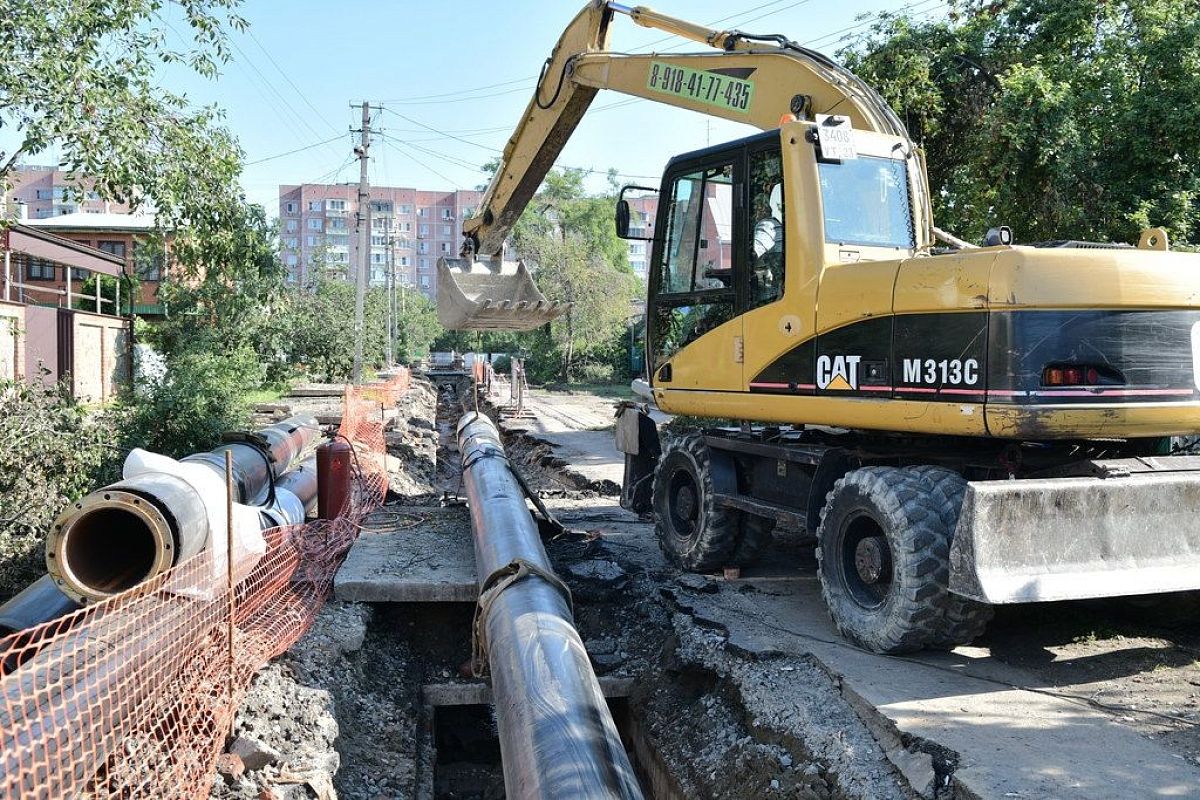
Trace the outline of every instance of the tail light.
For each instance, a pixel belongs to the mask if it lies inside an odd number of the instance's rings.
[[[1124,385],[1126,382],[1124,377],[1118,370],[1102,365],[1072,364],[1051,364],[1044,367],[1042,375],[1042,386],[1097,386]]]

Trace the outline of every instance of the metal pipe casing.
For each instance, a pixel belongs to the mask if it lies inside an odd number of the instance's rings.
[[[203,464],[224,478],[225,471],[224,454],[227,450],[232,454],[236,501],[248,505],[259,505],[267,500],[271,482],[287,472],[294,461],[300,457],[318,437],[320,429],[315,416],[300,414],[251,433],[237,435],[239,440],[226,442],[210,451],[187,456],[182,461]]]
[[[277,493],[279,489],[287,489],[297,496],[304,505],[306,513],[312,513],[316,507],[318,491],[317,464],[315,454],[280,477],[275,484]]]
[[[47,569],[58,587],[74,600],[83,603],[99,600],[123,591],[166,570],[202,549],[207,535],[207,515],[201,497],[192,486],[180,478],[162,473],[145,473],[93,492],[66,509],[53,524],[47,536],[46,551]]]
[[[0,606],[0,638],[46,623],[79,609],[79,604],[62,592],[49,574],[45,575],[32,583],[19,593]]]
[[[483,617],[506,790],[508,798],[642,798],[642,793],[576,628],[566,598],[554,584],[533,574],[497,593]],[[551,566],[520,487],[508,464],[495,425],[487,417],[471,411],[459,421],[457,432],[474,538],[477,569],[481,590],[489,575],[518,559],[550,573]]]
[[[275,494],[275,502],[271,505],[260,508],[260,515],[263,519],[263,530],[275,527],[280,527],[301,524],[305,521],[306,515],[305,506],[301,499],[288,489],[276,487]]]

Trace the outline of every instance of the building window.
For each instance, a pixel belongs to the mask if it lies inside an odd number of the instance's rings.
[[[296,266],[298,263],[298,257],[294,254],[288,254],[286,257],[286,262],[287,266],[292,267]]]
[[[379,231],[387,231],[389,228],[389,221],[387,218],[377,217],[373,217],[371,220],[372,226],[371,224],[372,230]]]
[[[322,230],[322,220],[318,218],[310,218],[307,222],[307,226],[309,230],[318,231]]]
[[[293,202],[287,202],[285,205],[285,214],[293,214],[297,213],[298,208],[297,203]]]
[[[388,215],[392,214],[392,203],[388,201],[371,201],[371,212],[375,214],[383,214]]]
[[[295,237],[289,237],[284,239],[284,244],[287,248],[292,250],[297,249],[298,245],[298,239]]]
[[[347,229],[346,218],[334,218],[329,220],[329,229],[332,231],[343,231]],[[319,223],[321,221],[315,220]]]
[[[423,207],[418,209],[418,216],[423,218],[427,216],[428,209]]]
[[[343,212],[346,210],[346,201],[341,199],[326,199],[326,211]]]
[[[50,262],[39,259],[29,259],[27,269],[27,278],[31,280],[54,280],[56,275],[56,267]]]
[[[88,278],[90,273],[86,269],[78,268],[71,268],[71,272],[72,280],[79,282],[86,281]]]
[[[102,251],[119,257],[124,258],[126,253],[126,243],[122,241],[101,240],[97,244],[97,249]]]
[[[388,242],[388,236],[375,234],[370,237],[372,247],[373,246],[387,246]]]
[[[412,232],[412,222],[405,222],[400,224],[399,229],[403,232]]]
[[[308,210],[311,212],[320,212],[323,208],[323,202],[320,200],[310,200],[308,203]]]
[[[418,248],[419,252],[423,254],[428,253],[428,242],[424,241],[420,241]]]
[[[371,264],[387,264],[387,257],[386,253],[371,253]]]
[[[306,239],[306,243],[308,247],[314,247],[318,246],[320,242],[320,238],[315,236],[310,235]]]
[[[406,267],[409,266],[409,256],[401,256],[399,260],[400,262],[400,266]]]
[[[140,279],[151,281],[159,281],[162,277],[163,258],[162,251],[157,247],[150,245],[134,245],[133,255],[135,272]]]
[[[452,234],[450,225],[441,225],[441,236],[451,236]]]
[[[412,206],[408,204],[400,204],[398,207],[398,213],[403,214],[412,214]]]
[[[453,213],[452,209],[448,208],[442,208],[442,219],[448,220],[453,218]]]
[[[422,287],[428,288],[430,285],[430,275],[420,275],[420,283]]]
[[[294,232],[298,230],[298,221],[294,219],[289,219],[286,223],[286,230],[289,232]]]
[[[419,266],[421,270],[429,270],[429,259],[425,258],[419,258]]]
[[[425,237],[429,235],[429,224],[422,224],[419,228],[419,237]]]
[[[446,254],[450,252],[449,243],[447,242],[440,242],[440,253]]]

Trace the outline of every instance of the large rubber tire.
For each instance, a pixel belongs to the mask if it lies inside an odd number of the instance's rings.
[[[662,550],[669,560],[686,570],[700,572],[716,570],[730,564],[740,536],[741,514],[735,510],[715,506],[708,447],[700,436],[695,434],[677,437],[667,444],[657,466],[654,477],[653,500],[656,533]]]
[[[958,601],[948,590],[950,535],[940,497],[930,489],[926,477],[914,471],[894,467],[867,467],[851,471],[837,482],[827,498],[818,530],[817,560],[822,594],[835,625],[844,637],[871,651],[890,654],[912,652],[944,641],[948,631],[947,610]]]
[[[755,564],[771,543],[776,525],[776,519],[746,513],[741,515],[741,533],[731,559],[731,563],[743,567]]]
[[[982,634],[994,616],[994,606],[951,593],[947,598],[942,633],[927,645],[934,649],[950,649],[972,641]],[[933,465],[923,465],[906,468],[922,477],[942,510],[942,518],[948,532],[947,547],[951,544],[960,514],[968,481],[961,475],[947,468]]]

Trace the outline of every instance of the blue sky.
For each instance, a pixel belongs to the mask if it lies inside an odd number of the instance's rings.
[[[356,127],[360,111],[348,106],[365,99],[384,107],[374,118],[388,138],[372,144],[371,182],[434,189],[473,188],[483,180],[477,169],[503,146],[530,97],[536,75],[561,32],[585,0],[491,0],[356,2],[247,0],[240,13],[251,23],[249,33],[234,34],[234,60],[214,82],[176,68],[164,72],[164,84],[199,104],[217,103],[247,154],[243,185],[249,198],[277,214],[277,185],[307,181],[357,181],[357,162],[351,162],[351,127]],[[617,171],[634,176],[657,176],[671,155],[751,133],[749,127],[602,91],[564,151],[559,164]],[[869,26],[860,16],[908,7],[919,18],[946,14],[943,0],[775,0],[656,0],[654,9],[693,21],[761,33],[779,32],[829,53]],[[613,49],[631,51],[702,48],[639,26],[619,15],[613,30]],[[298,148],[308,148],[289,156],[273,157]],[[186,32],[186,24],[174,23],[175,31]]]

